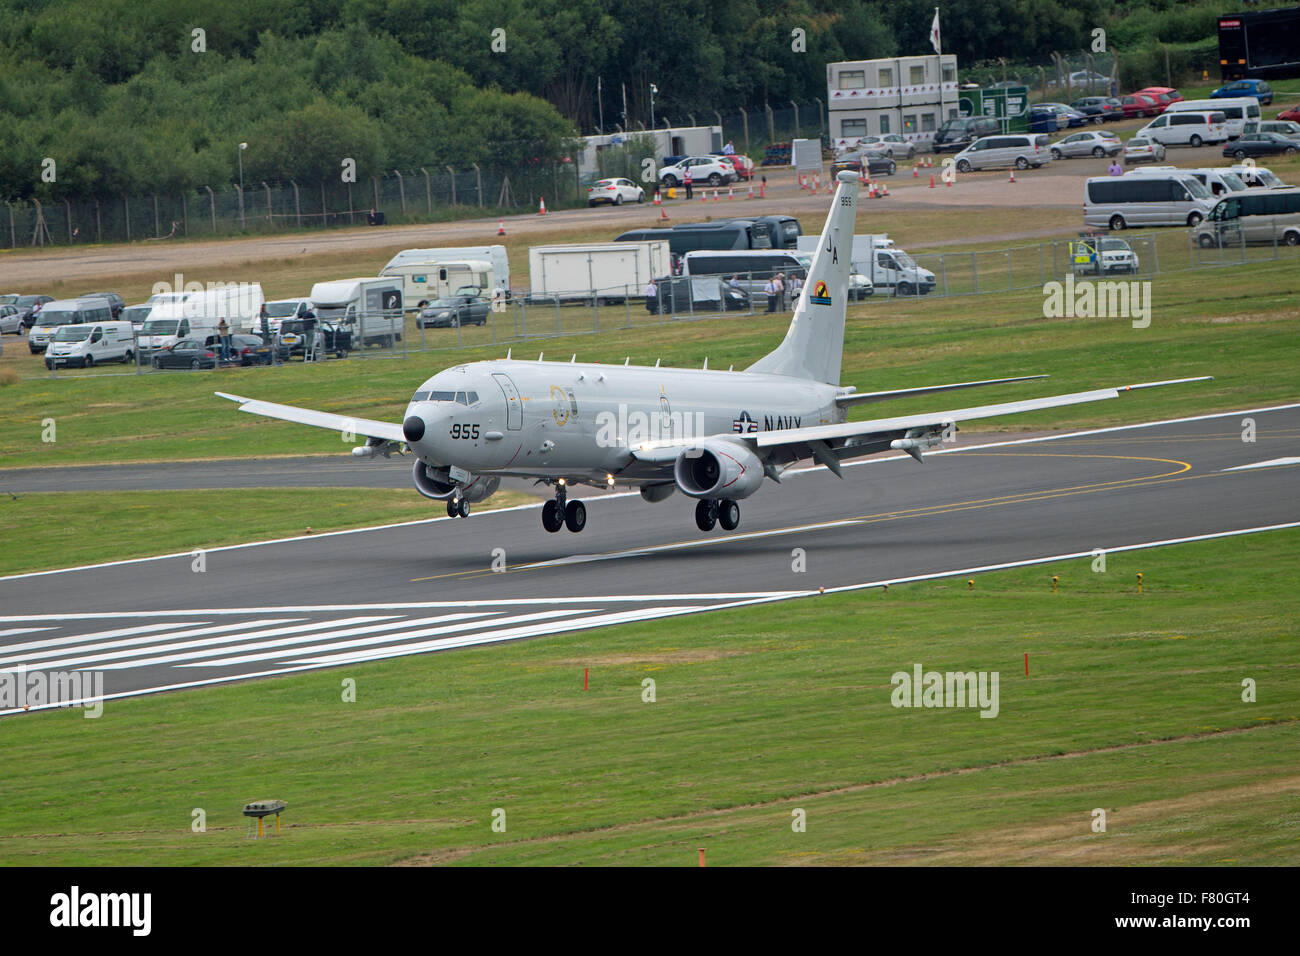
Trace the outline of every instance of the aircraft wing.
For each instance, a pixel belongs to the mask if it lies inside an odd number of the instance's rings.
[[[241,411],[292,422],[342,432],[349,432],[363,437],[379,439],[400,443],[406,441],[401,425],[392,423],[340,415],[258,400],[221,392],[214,392],[217,396],[240,404]]]
[[[1046,378],[1046,375],[1031,375],[1008,378],[967,382],[865,393],[850,392],[836,397],[836,403],[840,408],[894,399],[918,396],[962,389],[1012,383]]]
[[[799,457],[811,457],[835,470],[829,462],[892,448],[906,451],[919,459],[921,451],[937,446],[956,423],[1116,398],[1124,392],[1196,381],[1212,380],[1211,375],[1170,381],[1145,383],[988,405],[857,422],[764,431],[737,436],[759,448],[787,449]]]

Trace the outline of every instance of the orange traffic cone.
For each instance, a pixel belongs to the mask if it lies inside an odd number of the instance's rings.
[[[668,220],[669,218],[666,213],[666,209],[661,205],[660,207],[661,211],[661,220]]]
[[[760,188],[759,199],[765,199],[765,190],[766,184],[765,179],[760,183]]]
[[[546,209],[544,199],[544,197],[541,197],[539,207],[539,215],[546,215]]]
[[[662,201],[660,191],[656,190],[653,202],[653,204],[658,206],[662,206]]]
[[[932,189],[936,187],[934,175],[932,173],[929,178],[929,188]]]
[[[729,186],[728,191],[728,197],[727,197],[729,201],[734,199],[733,187]]]
[[[701,189],[701,202],[707,203],[707,189]]]
[[[948,187],[952,187],[955,176],[950,176],[945,178],[945,185]]]
[[[881,189],[880,198],[886,198],[889,194],[887,184],[882,184]]]
[[[1009,183],[1013,184],[1016,182],[1014,174],[1014,168],[1010,170],[1009,177]]]
[[[503,219],[499,219],[498,226],[498,236],[502,236],[506,235],[504,227]]]
[[[716,202],[720,201],[719,198],[719,191],[715,188],[713,192],[713,201]]]
[[[753,185],[751,180],[748,186],[748,191],[747,198],[751,199],[755,198],[754,193]]]
[[[798,179],[801,190],[807,190],[808,188],[806,177],[799,175]]]

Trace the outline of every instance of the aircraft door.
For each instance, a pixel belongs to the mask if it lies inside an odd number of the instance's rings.
[[[520,430],[523,424],[522,403],[517,388],[511,379],[505,373],[493,373],[493,377],[497,382],[505,396],[507,407],[507,430]]]

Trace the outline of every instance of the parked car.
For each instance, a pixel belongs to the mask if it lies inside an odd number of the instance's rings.
[[[1300,104],[1278,113],[1277,119],[1279,120],[1300,122]]]
[[[1232,171],[1242,180],[1247,187],[1262,188],[1286,188],[1287,185],[1277,175],[1267,168],[1252,165],[1240,164],[1231,167]]]
[[[1152,86],[1135,91],[1139,94],[1153,98],[1163,106],[1167,108],[1171,103],[1183,101],[1184,97],[1177,89],[1165,87],[1158,87]]]
[[[1119,99],[1113,97],[1097,96],[1088,96],[1075,101],[1070,104],[1072,108],[1088,117],[1095,123],[1117,121],[1124,118],[1124,111]]]
[[[1051,152],[1054,159],[1070,158],[1088,156],[1116,156],[1122,149],[1122,145],[1118,137],[1112,133],[1096,131],[1080,131],[1067,136],[1051,145]]]
[[[1158,115],[1164,108],[1164,104],[1159,103],[1155,98],[1139,93],[1135,93],[1120,97],[1121,105],[1125,118],[1144,117],[1150,117]]]
[[[719,158],[723,163],[731,166],[741,181],[746,181],[752,179],[755,167],[754,162],[747,156],[736,154],[712,154]]]
[[[1273,90],[1266,81],[1259,79],[1240,79],[1225,84],[1214,90],[1210,95],[1211,99],[1244,97],[1248,96],[1255,97],[1261,105],[1270,105],[1273,100]]]
[[[900,134],[884,134],[882,135],[869,135],[860,138],[859,145],[862,149],[882,153],[893,159],[897,159],[900,155],[909,159],[914,157],[916,150],[914,144],[906,141]]]
[[[1044,134],[1010,134],[981,138],[957,155],[955,165],[958,172],[969,172],[974,170],[1014,165],[1017,169],[1025,169],[1031,166],[1037,168],[1052,160],[1049,137]]]
[[[269,365],[273,363],[273,347],[278,349],[281,361],[287,361],[290,353],[288,347],[282,344],[275,346],[266,342],[258,335],[244,334],[233,334],[231,338],[231,356],[226,364],[237,364],[244,367],[259,365]],[[205,346],[220,353],[219,336],[209,336],[205,341]]]
[[[652,311],[657,314],[690,314],[694,312],[742,311],[750,309],[750,298],[745,292],[730,287],[720,278],[712,276],[673,276],[655,279],[656,294]]]
[[[632,202],[643,203],[645,199],[645,193],[643,189],[628,179],[624,178],[600,179],[588,188],[587,200],[590,208],[598,204],[607,203],[613,205],[621,205],[625,202]]]
[[[1161,162],[1165,159],[1166,153],[1165,147],[1157,141],[1142,138],[1133,138],[1125,145],[1123,151],[1125,166],[1143,162]]]
[[[1071,73],[1068,78],[1068,86],[1072,88],[1088,87],[1105,89],[1109,88],[1110,80],[1109,76],[1094,71],[1080,70]],[[1054,78],[1048,81],[1048,87],[1056,87],[1062,85]]]
[[[23,330],[23,324],[20,311],[16,305],[3,303],[0,307],[0,335],[8,333],[21,335]]]
[[[686,169],[690,167],[693,185],[699,186],[707,184],[714,187],[737,181],[739,176],[730,164],[723,163],[719,158],[695,156],[685,158],[671,165],[661,168],[656,178],[667,187],[676,187],[684,182]]]
[[[47,295],[38,294],[34,295],[19,295],[12,303],[18,309],[23,326],[28,330],[32,327],[35,317],[45,303],[55,301],[54,297]]]
[[[1300,148],[1300,143],[1278,133],[1268,132],[1246,133],[1224,148],[1222,155],[1240,160],[1249,157],[1277,155],[1294,156]]]
[[[1251,130],[1251,132],[1273,132],[1294,140],[1300,138],[1300,122],[1280,120],[1260,122],[1257,130]]]
[[[945,121],[936,132],[932,140],[932,149],[935,154],[947,152],[958,152],[965,148],[982,136],[992,135],[1001,131],[998,122],[995,118],[979,116],[980,117],[960,117]]]
[[[864,160],[867,166],[867,172],[869,176],[884,175],[894,175],[896,171],[896,163],[888,154],[872,151],[868,151],[843,158],[832,163],[830,167],[830,173],[833,178],[838,172],[848,170],[862,174]]]
[[[301,355],[305,357],[308,332],[314,329],[317,335],[321,336],[320,347],[321,354],[329,353],[340,359],[345,358],[353,347],[353,336],[351,331],[330,321],[312,318],[283,319],[278,338],[284,349],[281,354],[286,360],[294,355]]]
[[[484,325],[491,308],[491,300],[481,295],[477,288],[471,293],[466,290],[458,290],[456,295],[433,300],[418,314],[416,322],[418,328],[453,328],[465,325]]]
[[[1135,134],[1135,138],[1142,138],[1156,141],[1165,146],[1189,146],[1197,149],[1204,144],[1215,144],[1227,142],[1229,138],[1226,115],[1221,111],[1180,111],[1165,113],[1152,120]]]
[[[1103,233],[1080,234],[1080,239],[1070,242],[1072,269],[1076,275],[1090,275],[1101,276],[1124,273],[1136,274],[1138,270],[1138,257],[1127,240],[1110,237]]]
[[[1067,118],[1053,110],[1035,105],[1028,112],[1028,132],[1033,133],[1043,133],[1051,135],[1068,126]]]
[[[179,341],[168,347],[155,351],[152,357],[152,364],[155,369],[176,368],[185,368],[195,370],[207,368],[216,368],[218,364],[218,354],[215,347],[211,347],[196,339],[186,339]]]
[[[125,306],[125,302],[121,295],[115,292],[92,292],[83,294],[76,298],[80,299],[101,298],[109,301],[113,318],[117,318]]]
[[[1072,128],[1082,126],[1089,122],[1089,118],[1084,114],[1062,103],[1049,102],[1034,104],[1035,109],[1051,111],[1065,120],[1065,125]]]

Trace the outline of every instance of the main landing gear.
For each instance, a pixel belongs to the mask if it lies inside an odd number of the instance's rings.
[[[470,502],[465,498],[459,497],[448,499],[446,507],[448,517],[452,518],[459,517],[468,517],[470,513]]]
[[[566,526],[571,532],[579,533],[586,527],[586,507],[580,500],[567,501],[567,485],[557,484],[554,498],[544,504],[542,511],[542,525],[547,532],[556,533]]]
[[[701,531],[712,531],[716,523],[720,524],[723,529],[729,531],[735,530],[738,526],[740,521],[740,511],[738,503],[732,499],[710,500],[703,499],[698,502],[695,515],[697,525]]]

